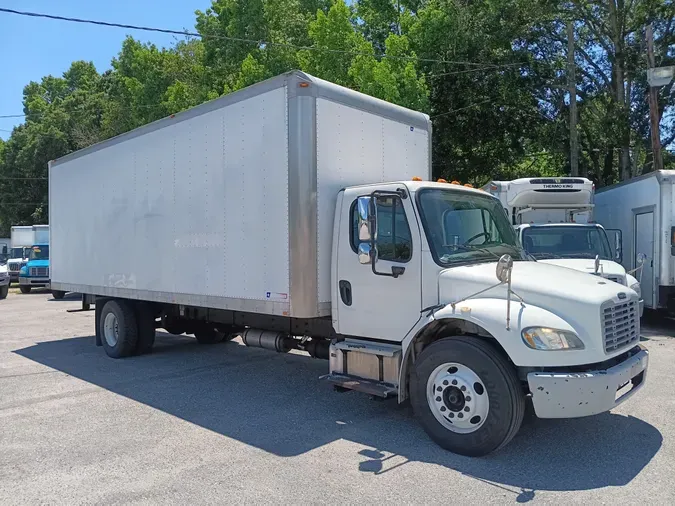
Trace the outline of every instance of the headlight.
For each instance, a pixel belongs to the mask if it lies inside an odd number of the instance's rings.
[[[630,286],[630,289],[636,292],[641,299],[641,290],[639,282],[637,283],[635,283]]]
[[[530,327],[523,330],[521,334],[523,342],[530,348],[538,350],[548,350],[546,351],[557,350],[584,349],[584,345],[575,333],[568,331],[542,327]]]
[[[22,275],[28,275],[28,270],[27,266],[23,266],[20,270],[19,274]]]

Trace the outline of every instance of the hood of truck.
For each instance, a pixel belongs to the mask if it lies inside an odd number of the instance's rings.
[[[538,260],[538,262],[567,268],[591,274],[595,273],[595,259],[569,258],[563,258],[561,259],[550,259]],[[625,285],[626,283],[626,272],[623,266],[613,261],[605,260],[600,260],[600,268],[598,274],[605,278],[607,278]]]
[[[29,269],[32,268],[45,267],[49,267],[49,259],[45,259],[47,260],[30,260],[26,265]]]
[[[622,292],[629,296],[635,294],[631,290],[605,279],[588,275],[579,271],[542,262],[516,261],[512,273],[512,290],[525,299],[525,302],[540,306],[544,299],[551,301],[550,307],[555,308],[557,300],[565,299],[587,304],[599,305],[610,300],[621,300],[618,294]],[[440,302],[449,303],[456,301],[499,283],[496,277],[496,262],[491,262],[450,268],[441,272],[439,283]],[[480,298],[506,298],[506,286],[502,285],[479,295]]]
[[[564,320],[577,334],[585,344],[587,350],[578,358],[585,363],[600,362],[620,353],[635,343],[605,353],[604,321],[606,309],[633,303],[637,312],[638,295],[632,290],[607,279],[556,265],[531,261],[516,261],[513,266],[511,288],[516,295],[511,298],[513,304],[519,304],[518,296],[522,298],[524,305],[542,309]],[[499,282],[496,276],[496,262],[450,267],[439,274],[439,302],[446,305],[469,299],[494,299],[506,301],[507,289],[505,283],[495,287]],[[543,316],[541,326],[547,327],[552,326],[551,320]],[[498,302],[491,310],[500,312],[504,310]],[[481,315],[473,314],[480,321]],[[639,326],[639,321],[634,321],[635,325]],[[486,291],[477,295],[482,289]]]

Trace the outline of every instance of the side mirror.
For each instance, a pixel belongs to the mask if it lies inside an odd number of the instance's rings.
[[[637,266],[640,267],[646,262],[647,258],[646,254],[642,253],[639,253],[636,258]]]
[[[610,244],[614,250],[614,258],[617,263],[622,263],[622,231],[618,229],[606,229],[605,231],[607,234]]]
[[[359,242],[364,243],[369,243],[373,238],[375,231],[372,230],[370,217],[372,197],[368,196],[359,197],[357,201],[358,225],[358,232]]]
[[[358,247],[358,259],[361,264],[366,265],[371,263],[371,245],[368,243],[360,243]]]
[[[513,260],[511,256],[505,254],[499,258],[496,267],[496,276],[499,281],[503,283],[507,283],[509,281],[512,268],[513,268]]]

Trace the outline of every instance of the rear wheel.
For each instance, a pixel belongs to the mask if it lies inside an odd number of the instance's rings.
[[[101,312],[100,323],[100,332],[102,344],[105,350],[107,355],[113,358],[120,358],[132,355],[136,350],[138,339],[138,330],[136,317],[133,309],[129,303],[119,300],[110,300],[104,306]]]
[[[65,291],[53,290],[52,291],[52,295],[54,299],[59,300],[63,299],[65,297],[66,293]]]
[[[23,294],[27,294],[31,292],[31,286],[23,285],[21,285],[20,288],[21,293]]]
[[[494,347],[481,339],[461,336],[442,339],[431,344],[419,355],[410,379],[410,391],[411,403],[416,415],[427,434],[440,446],[454,453],[470,456],[483,456],[506,445],[516,434],[522,422],[525,408],[525,397],[514,368]]]
[[[9,290],[9,285],[5,285],[7,286],[0,287],[0,300],[4,299],[8,296]]]

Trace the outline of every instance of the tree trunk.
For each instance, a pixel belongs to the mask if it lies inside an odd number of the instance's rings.
[[[624,181],[630,178],[630,137],[628,107],[626,100],[625,85],[625,65],[623,25],[619,22],[623,17],[624,4],[623,0],[609,0],[609,11],[610,23],[614,48],[614,57],[612,63],[613,70],[612,77],[617,105],[617,118],[619,122],[619,143],[620,147],[619,168],[620,181]]]

